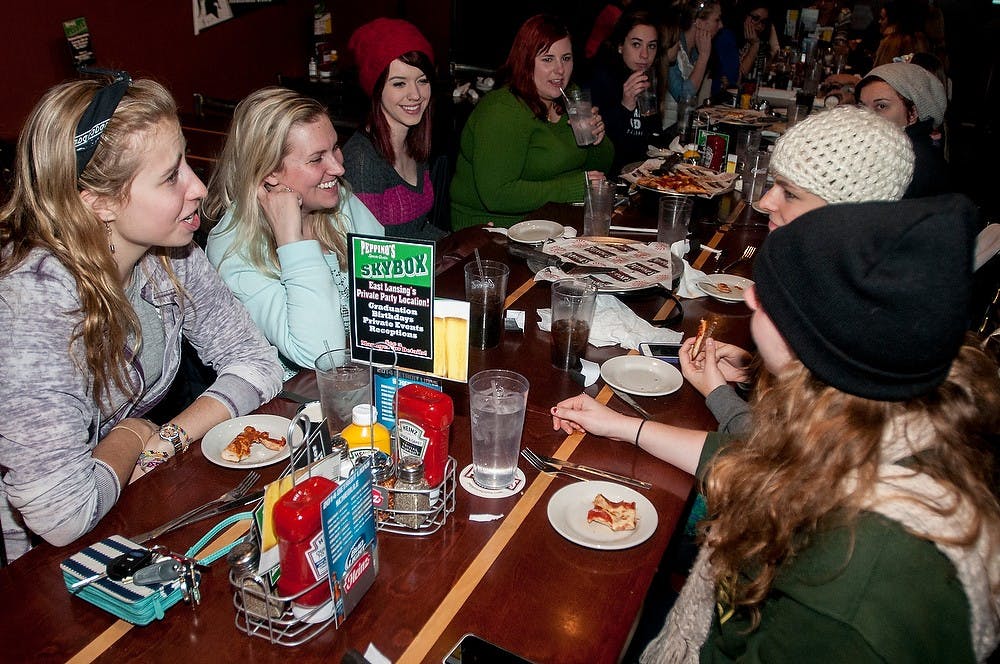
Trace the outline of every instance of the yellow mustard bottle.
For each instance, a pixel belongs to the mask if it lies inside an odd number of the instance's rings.
[[[374,406],[367,404],[358,404],[352,410],[352,423],[343,429],[342,435],[348,446],[348,453],[353,463],[357,463],[368,457],[372,457],[373,465],[388,463],[391,458],[391,438],[389,430],[383,425],[377,421],[377,411]]]

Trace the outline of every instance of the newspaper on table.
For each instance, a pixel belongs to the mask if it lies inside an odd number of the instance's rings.
[[[599,291],[615,292],[635,290],[664,285],[669,289],[672,279],[671,255],[669,245],[657,242],[649,243],[635,242],[613,238],[599,238],[578,237],[558,239],[543,245],[542,252],[560,257],[566,263],[595,268],[614,267],[614,271],[602,273],[571,274],[557,267],[551,266],[539,271],[535,276],[535,280],[554,281],[564,278],[571,277],[593,282]]]

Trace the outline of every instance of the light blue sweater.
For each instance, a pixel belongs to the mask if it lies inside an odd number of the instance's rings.
[[[347,346],[346,330],[349,321],[348,290],[348,276],[335,255],[324,253],[316,240],[305,240],[277,247],[280,277],[264,274],[249,263],[244,256],[227,253],[235,239],[234,209],[231,208],[209,235],[206,251],[211,262],[219,271],[223,280],[246,307],[257,326],[285,359],[298,366],[313,368],[317,357],[328,348],[343,348]],[[338,214],[345,231],[373,235],[384,236],[384,228],[358,198],[341,187],[342,206]]]

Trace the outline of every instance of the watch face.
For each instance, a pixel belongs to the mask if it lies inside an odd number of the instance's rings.
[[[168,423],[161,426],[159,431],[159,435],[162,440],[169,442],[174,446],[175,452],[180,452],[186,450],[186,435],[181,427],[173,423]]]

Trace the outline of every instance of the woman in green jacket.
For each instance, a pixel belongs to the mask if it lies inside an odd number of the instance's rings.
[[[496,225],[509,226],[522,219],[525,214],[549,202],[583,202],[586,178],[603,178],[613,159],[613,146],[605,138],[605,124],[595,108],[594,132],[595,144],[578,148],[566,116],[562,90],[568,86],[573,70],[573,53],[568,30],[554,17],[537,14],[526,21],[518,31],[503,70],[509,81],[507,85],[483,98],[469,118],[462,134],[455,175],[451,188],[453,230],[491,222]]]
[[[753,431],[741,441],[628,418],[581,394],[553,408],[554,425],[569,432],[581,430],[630,442],[703,479],[708,509],[698,557],[660,635],[646,648],[642,662],[734,661],[961,662],[984,661],[1000,641],[1000,507],[992,490],[991,439],[1000,428],[1000,381],[995,363],[965,339],[977,215],[972,203],[959,195],[901,201],[839,204],[819,208],[770,233],[759,252],[746,302],[753,312],[750,327],[765,369],[752,403]]]

